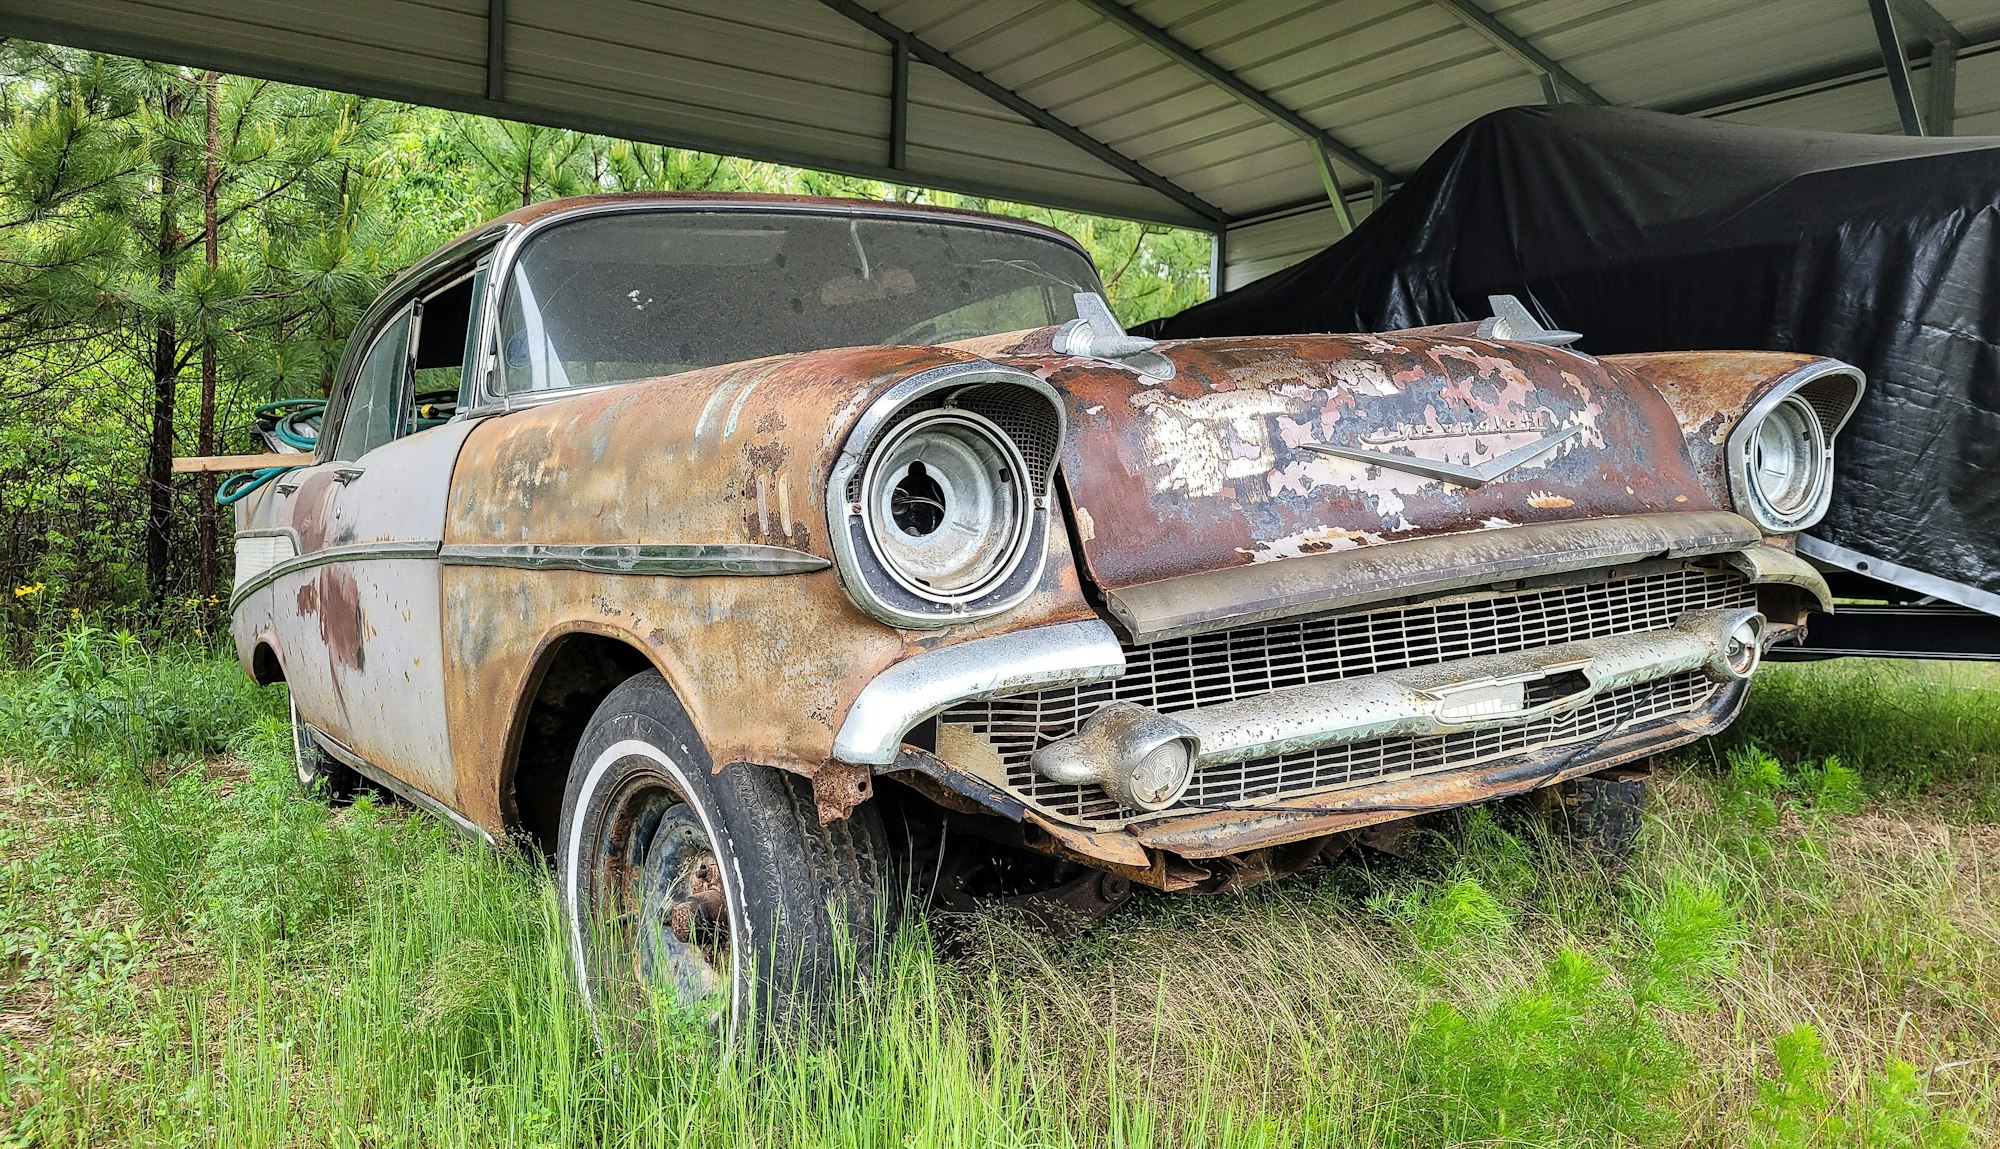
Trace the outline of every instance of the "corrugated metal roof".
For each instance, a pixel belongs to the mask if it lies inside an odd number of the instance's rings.
[[[1405,175],[1451,133],[1485,111],[1546,98],[1536,57],[1605,102],[1836,131],[1900,131],[1867,0],[875,0],[349,0],[338,5],[280,0],[0,0],[0,33],[888,179],[1229,232],[1228,281],[1233,285],[1280,267],[1338,236],[1311,133],[1338,155],[1333,168],[1356,215],[1365,214],[1376,174]],[[1988,0],[1891,0],[1922,100],[1931,78],[1928,38],[1949,35],[1957,44],[1956,133],[2000,133],[2000,5]],[[907,74],[903,116],[895,113],[898,45]]]

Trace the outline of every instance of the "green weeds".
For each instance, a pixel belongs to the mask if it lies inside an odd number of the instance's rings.
[[[1952,694],[1960,725],[1906,732],[1922,781],[1872,724],[1824,725],[1796,743],[1765,700],[1728,744],[1696,751],[1658,778],[1640,858],[1621,876],[1595,871],[1565,849],[1481,810],[1440,825],[1414,859],[1361,855],[1238,896],[1150,897],[1090,936],[1057,942],[978,920],[948,960],[916,923],[818,1041],[753,1060],[720,1061],[698,1028],[664,1029],[644,1043],[600,1045],[572,985],[551,885],[540,864],[464,843],[430,820],[366,800],[338,811],[294,796],[280,694],[244,687],[235,668],[192,651],[155,651],[79,629],[0,687],[0,1144],[459,1145],[1543,1145],[1971,1146],[1993,1139],[2000,1035],[2000,897],[1988,873],[2000,838],[1979,805],[2000,717],[1992,695]],[[1854,670],[1814,687],[1815,668],[1779,671],[1779,697],[1841,697]],[[1877,714],[1934,705],[1893,673],[1877,681]]]

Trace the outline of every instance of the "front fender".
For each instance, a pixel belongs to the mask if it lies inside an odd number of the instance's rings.
[[[510,736],[537,651],[553,635],[573,630],[624,637],[670,679],[717,762],[757,761],[835,784],[867,770],[834,763],[835,732],[866,685],[905,657],[972,638],[1053,622],[1092,618],[1063,529],[1052,530],[1046,566],[1031,593],[1006,613],[979,623],[919,631],[888,626],[857,609],[834,571],[825,500],[829,476],[856,419],[880,396],[911,374],[977,357],[949,349],[867,348],[783,357],[569,396],[487,420],[469,436],[454,473],[441,559],[445,680],[463,810],[489,829],[502,829],[502,786],[512,772]]]
[[[1696,477],[1720,505],[1735,507],[1730,481],[1729,447],[1732,433],[1753,413],[1796,389],[1815,407],[1830,438],[1836,436],[1860,400],[1865,383],[1860,369],[1830,358],[1782,352],[1709,352],[1629,353],[1605,357],[1601,362],[1650,384],[1666,401],[1680,424]]]

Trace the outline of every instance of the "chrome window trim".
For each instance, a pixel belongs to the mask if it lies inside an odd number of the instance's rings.
[[[831,567],[830,559],[788,547],[758,544],[453,544],[442,546],[437,557],[445,565],[684,577],[719,575],[768,576],[808,573]]]
[[[1061,449],[1067,434],[1067,406],[1052,386],[1032,373],[982,360],[933,367],[898,381],[870,403],[848,433],[830,471],[825,503],[834,558],[843,584],[856,605],[875,619],[900,628],[936,628],[993,616],[1015,606],[1033,592],[1046,568],[1049,530],[1053,529],[1053,500]],[[867,513],[860,504],[851,504],[845,494],[851,479],[864,468],[879,433],[912,401],[942,389],[988,384],[1001,382],[1034,391],[1050,403],[1055,419],[1056,456],[1049,467],[1044,490],[1036,492],[1028,508],[1028,530],[1033,533],[1037,515],[1043,520],[1041,547],[1018,561],[1030,570],[1018,589],[1000,599],[956,606],[948,612],[916,614],[886,601],[865,576],[847,521],[851,515]]]
[[[437,559],[440,545],[437,541],[420,542],[382,541],[321,549],[303,554],[275,565],[232,592],[229,608],[232,612],[249,596],[286,575],[313,568],[345,562],[374,560]]]
[[[512,232],[520,229],[518,224],[488,225],[422,259],[403,272],[374,300],[354,327],[344,347],[333,386],[329,394],[327,414],[322,423],[322,431],[312,457],[315,464],[331,461],[331,449],[344,416],[354,376],[367,347],[372,345],[381,323],[405,303],[415,303],[420,295],[428,295],[432,277],[465,262],[468,274],[483,260],[489,260]],[[481,315],[472,319],[484,332],[489,327],[486,316],[492,311],[490,298],[481,302]],[[483,334],[480,351],[481,371],[490,371],[490,345]]]
[[[1830,503],[1837,436],[1858,406],[1865,389],[1865,376],[1857,367],[1835,360],[1820,360],[1791,372],[1768,390],[1737,423],[1725,441],[1724,456],[1731,497],[1737,510],[1768,531],[1790,532],[1808,529],[1823,517]],[[1750,472],[1756,429],[1779,404],[1808,384],[1831,375],[1846,375],[1854,379],[1854,395],[1840,419],[1822,427],[1825,439],[1822,451],[1823,477],[1816,497],[1805,509],[1791,516],[1780,515],[1765,503]]]
[[[918,723],[941,712],[955,703],[1057,684],[1077,684],[1121,677],[1127,665],[1118,636],[1101,620],[1082,620],[1030,628],[917,653],[885,669],[865,686],[849,708],[834,741],[833,758],[850,764],[886,766],[895,761],[904,734]]]

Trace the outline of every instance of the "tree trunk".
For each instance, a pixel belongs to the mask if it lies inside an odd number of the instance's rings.
[[[161,311],[154,323],[152,365],[153,395],[147,461],[147,516],[145,536],[146,571],[149,599],[157,614],[164,605],[171,576],[172,461],[175,447],[175,415],[179,344],[176,322],[167,303],[175,285],[175,262],[180,241],[175,208],[178,156],[170,143],[160,161],[160,221],[156,250]],[[163,101],[162,112],[170,118],[181,113],[182,99],[172,92]]]
[[[205,166],[203,188],[205,265],[212,272],[218,267],[217,194],[219,175],[219,76],[212,70],[205,73],[203,78],[206,106]],[[205,604],[216,595],[218,510],[214,500],[217,480],[213,474],[203,473],[199,481],[200,502],[198,544],[199,561],[198,594]],[[198,453],[205,456],[219,453],[215,439],[217,368],[215,341],[212,334],[204,331],[201,361],[201,393],[198,435]]]

